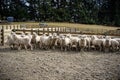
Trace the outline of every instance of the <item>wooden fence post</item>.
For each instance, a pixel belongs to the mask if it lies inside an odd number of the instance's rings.
[[[58,36],[59,34],[60,31],[58,30],[60,30],[58,26],[57,31]]]
[[[6,25],[5,28],[8,29],[8,25]]]
[[[10,26],[10,30],[11,28],[13,26]]]
[[[2,45],[2,27],[0,30],[0,45]]]
[[[31,27],[31,34],[33,34],[33,29]]]
[[[50,30],[49,32],[49,27],[47,27],[47,30],[49,36]]]
[[[4,26],[2,26],[1,35],[2,42],[1,40],[1,42],[4,47]]]
[[[45,31],[44,27],[43,26],[43,35]]]
[[[71,27],[70,29],[70,34],[71,32]]]
[[[61,31],[60,30],[60,28],[58,26],[57,32]]]
[[[10,24],[9,29],[11,29],[11,25]]]
[[[64,27],[61,27],[62,32],[64,33]]]
[[[23,33],[25,33],[25,29],[23,29]]]
[[[55,33],[57,31],[56,28],[58,27],[55,27]]]
[[[13,29],[15,29],[15,25],[13,25]]]
[[[39,28],[37,34],[39,35]]]
[[[66,33],[67,33],[66,28],[65,26],[64,31]]]
[[[75,32],[77,35],[77,28],[75,28]]]
[[[51,32],[53,35],[53,27],[51,27]]]
[[[64,31],[64,26],[63,28],[63,33]]]
[[[60,26],[60,31],[58,32],[62,32],[62,28]]]
[[[18,30],[18,26],[17,24],[17,28]]]

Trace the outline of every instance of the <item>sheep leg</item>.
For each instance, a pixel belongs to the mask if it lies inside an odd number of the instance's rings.
[[[75,45],[75,50],[78,51],[77,42]],[[70,48],[71,50],[71,47]]]
[[[78,50],[81,51],[81,47],[79,47]]]
[[[102,51],[101,45],[100,47],[99,45],[99,50]]]
[[[61,52],[63,50],[62,46],[61,48]]]
[[[43,49],[43,43],[40,44],[41,49]]]
[[[90,49],[89,45],[91,44],[87,43],[87,47],[86,48],[88,52]]]
[[[88,46],[88,51],[90,51],[90,43]]]
[[[14,47],[10,46],[10,49],[13,50],[13,48]]]
[[[56,46],[54,44],[53,46],[51,46],[54,51]]]
[[[29,43],[30,49],[33,50],[33,46]]]
[[[18,50],[21,50],[22,45],[21,47],[21,45],[16,45],[18,46]]]
[[[25,45],[24,44],[25,50],[27,50],[27,46]]]
[[[9,45],[10,49],[13,50],[13,45]]]
[[[39,47],[41,50],[41,43],[39,43]]]
[[[85,48],[81,47],[81,51],[85,50],[83,49]]]
[[[67,47],[65,47],[64,51],[67,51]]]
[[[16,45],[13,44],[9,45],[12,51],[13,50],[15,49],[15,46]]]
[[[85,47],[84,46],[82,50],[85,51]]]
[[[15,49],[15,45],[13,43],[12,48],[13,49]]]

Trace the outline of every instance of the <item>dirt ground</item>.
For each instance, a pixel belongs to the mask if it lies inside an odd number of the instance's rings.
[[[76,52],[74,51],[62,52],[58,50],[36,50],[30,51],[20,50],[22,51],[15,50],[11,50],[8,48],[0,47],[0,80],[116,80],[120,79],[120,52],[112,53],[104,53],[95,51],[89,52]]]

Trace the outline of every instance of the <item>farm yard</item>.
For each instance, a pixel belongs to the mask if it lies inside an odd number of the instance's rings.
[[[24,50],[26,49],[18,50],[11,50],[10,47],[5,44],[3,45],[5,46],[0,46],[0,80],[116,80],[120,79],[120,51],[107,52],[95,50],[85,51],[87,50],[79,51],[72,50],[68,51],[64,51],[58,48],[56,49],[50,49],[44,50],[46,49],[42,49]],[[52,33],[56,32],[61,34],[66,33],[66,34],[73,33],[74,35],[79,34],[85,35],[85,34],[89,35],[88,34],[104,35],[106,31],[107,32],[111,32],[106,34],[107,35],[111,36],[115,36],[115,34],[118,39],[120,35],[119,36],[120,31],[115,31],[119,28],[115,27],[109,27],[94,25],[73,24],[61,23],[47,23],[47,27],[44,27],[40,28],[38,23],[23,23],[27,26],[21,29],[19,25],[21,23],[12,23],[13,27],[12,28],[8,26],[7,25],[7,29],[4,29],[4,37],[3,42],[5,42],[5,35],[6,37],[10,33],[13,28],[16,33],[20,33],[23,32],[28,33],[28,32],[33,34],[35,32],[41,35],[41,34],[48,33]],[[17,26],[15,27],[13,26],[17,24]],[[113,35],[113,32],[117,32],[115,33]]]
[[[120,78],[120,55],[118,52],[114,53],[104,53],[96,51],[88,52],[78,52],[70,51],[72,52],[66,51],[68,52],[62,52],[58,50],[38,50],[28,51],[30,50],[24,51],[26,50],[17,51],[19,50],[10,50],[9,48],[5,47],[0,47],[0,80],[119,80]]]
[[[120,80],[120,0],[0,0],[0,80]]]

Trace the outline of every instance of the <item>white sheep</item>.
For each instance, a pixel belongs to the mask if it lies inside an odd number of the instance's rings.
[[[7,40],[6,38],[5,43],[7,46],[8,44],[10,48],[13,49],[15,48],[15,42],[13,36],[12,38],[12,34],[11,36],[12,32],[11,31],[11,35],[10,33],[8,36],[7,34]]]
[[[46,36],[44,33],[41,37],[41,44],[42,48],[47,49],[49,49],[51,44],[52,35]]]
[[[120,48],[120,38],[113,38],[116,39],[119,43],[119,50]]]
[[[12,38],[13,36],[14,41],[18,47],[19,51],[22,47],[23,45],[24,47],[27,51],[27,47],[30,46],[30,49],[33,50],[33,48],[31,44],[31,37],[27,35],[23,37],[20,36],[22,35],[17,35],[16,33],[12,33]]]
[[[112,52],[113,51],[115,51],[119,49],[119,42],[115,39],[110,39],[111,45]]]
[[[38,43],[39,44],[39,48],[41,48],[41,36],[40,36],[36,33],[34,32],[32,36],[32,40],[31,43],[33,44],[34,48],[37,48]]]
[[[71,41],[71,48],[75,48],[77,52],[78,48],[78,44],[80,39],[79,37],[70,35],[69,37]]]
[[[94,46],[94,49],[98,50],[97,49],[100,51],[102,51],[103,47],[104,42],[105,44],[105,39],[100,39],[96,37],[98,36],[94,35],[93,35],[91,39],[92,46]]]
[[[60,38],[61,42],[61,50],[62,50],[66,51],[71,49],[71,39],[67,36],[63,36]]]

